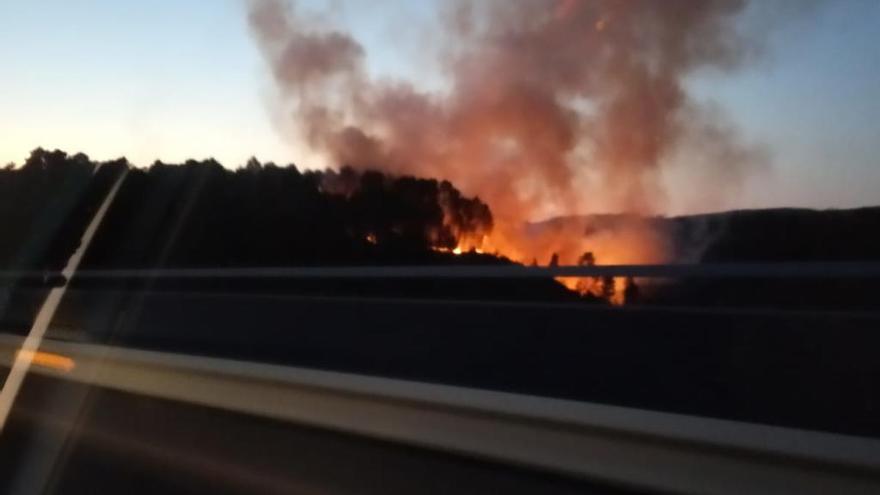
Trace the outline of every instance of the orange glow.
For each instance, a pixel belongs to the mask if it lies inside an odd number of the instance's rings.
[[[41,351],[38,351],[30,353],[21,350],[17,352],[17,358],[27,356],[29,353],[32,365],[40,366],[65,372],[69,372],[73,370],[76,365],[73,359],[65,356],[53,353]]]
[[[465,253],[461,246],[455,246],[457,247],[451,249],[447,248],[439,247],[433,248],[434,251],[453,254],[457,256],[459,256]]]
[[[625,278],[621,277],[613,277],[606,279],[594,277],[558,277],[556,280],[571,290],[577,292],[583,296],[589,296],[606,299],[607,301],[616,306],[623,306],[626,302],[626,293],[627,283]]]
[[[283,8],[283,2],[261,2],[251,13],[251,23],[285,105],[309,146],[335,164],[449,181],[465,196],[477,197],[491,208],[493,225],[476,225],[469,216],[454,215],[445,223],[454,238],[438,235],[434,243],[458,254],[481,250],[527,265],[579,265],[588,253],[591,263],[606,265],[661,263],[671,260],[670,241],[646,218],[667,207],[666,167],[684,161],[677,156],[693,147],[701,153],[690,166],[726,171],[723,176],[694,169],[696,177],[707,177],[725,192],[730,178],[745,178],[763,161],[760,150],[729,132],[723,116],[690,93],[687,79],[697,70],[729,67],[749,52],[734,26],[745,2],[711,2],[684,15],[657,15],[655,2],[565,0],[485,2],[486,9],[465,9],[437,35],[456,49],[443,51],[438,66],[444,68],[449,90],[439,91],[368,74],[365,45],[345,29],[310,29],[310,23]],[[566,281],[567,286],[614,301],[622,300],[621,281]],[[571,217],[589,211],[630,213],[639,217]],[[538,224],[528,223],[565,215],[569,217]],[[694,50],[694,46],[711,46],[713,50]]]
[[[455,248],[433,248],[437,251],[459,255],[472,252],[494,254],[524,265],[548,266],[554,261],[558,266],[637,264],[663,263],[667,260],[662,247],[664,233],[653,229],[645,220],[634,217],[605,218],[576,217],[569,220],[553,221],[527,227],[516,221],[496,221],[493,230],[481,236],[466,236],[459,239]],[[585,297],[602,298],[615,305],[624,305],[628,280],[622,277],[605,278],[595,277],[557,277],[557,282]]]

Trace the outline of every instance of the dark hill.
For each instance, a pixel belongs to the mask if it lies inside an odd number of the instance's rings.
[[[125,160],[97,164],[84,155],[36,149],[22,167],[0,171],[0,217],[5,229],[0,245],[1,269],[30,271],[39,275],[25,279],[5,277],[0,292],[0,313],[20,322],[30,322],[52,281],[38,274],[60,271],[78,245],[84,229],[119,174],[127,172],[124,182],[83,260],[79,270],[386,265],[507,264],[510,260],[473,253],[456,256],[437,248],[452,249],[461,235],[479,235],[492,229],[492,216],[487,205],[477,198],[466,198],[449,182],[411,177],[393,177],[370,171],[300,171],[293,165],[282,167],[251,160],[244,169],[230,170],[211,160],[173,165],[158,162],[146,169],[131,168]],[[569,300],[578,299],[554,280],[529,280],[511,284],[493,280],[331,280],[231,279],[215,277],[203,280],[152,279],[101,281],[75,279],[72,284],[79,287],[120,289],[124,292],[162,290],[306,293],[312,295],[393,296],[447,298]],[[28,289],[25,300],[16,287]]]
[[[479,198],[466,198],[450,183],[429,179],[387,176],[377,172],[300,171],[292,165],[283,167],[251,160],[243,169],[229,170],[212,160],[174,165],[157,163],[146,169],[130,168],[125,160],[100,164],[83,155],[37,149],[21,168],[0,170],[0,215],[5,231],[0,243],[0,267],[43,272],[60,270],[77,245],[84,228],[116,177],[125,170],[129,174],[82,264],[82,269],[271,267],[347,265],[502,264],[509,260],[474,253],[458,256],[435,249],[453,247],[460,235],[478,235],[493,228],[491,211]],[[880,207],[821,211],[798,209],[753,210],[666,218],[642,218],[625,215],[556,218],[546,223],[573,223],[589,231],[633,222],[665,233],[674,259],[683,262],[794,261],[859,261],[880,259]],[[123,289],[218,290],[305,292],[316,294],[498,299],[572,300],[573,295],[552,281],[393,281],[214,280],[196,282],[176,280],[125,281]],[[641,302],[699,304],[876,305],[873,287],[865,282],[842,281],[700,280],[666,284],[641,291]],[[0,301],[5,306],[30,307],[36,304],[12,304],[15,286],[34,282],[5,279]]]
[[[566,224],[588,235],[592,230],[620,228],[625,225],[654,230],[668,240],[665,248],[674,262],[685,263],[790,262],[833,262],[880,261],[880,206],[845,210],[777,209],[747,210],[674,217],[640,217],[629,215],[578,216],[554,218],[545,223]],[[711,279],[669,281],[642,287],[640,302],[682,305],[779,306],[805,308],[846,308],[877,309],[880,305],[876,283],[870,280],[800,279],[795,281],[774,279]]]
[[[678,217],[669,220],[679,233],[703,232],[710,237],[700,259],[705,262],[754,261],[859,261],[880,259],[880,207],[867,207],[858,209],[838,210],[783,209],[745,210],[713,214]]]

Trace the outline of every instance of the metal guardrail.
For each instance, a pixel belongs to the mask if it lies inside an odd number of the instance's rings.
[[[880,493],[880,440],[522,395],[213,358],[42,339],[71,276],[81,279],[160,278],[538,278],[561,277],[720,278],[880,278],[880,263],[866,262],[529,267],[519,266],[429,266],[123,270],[77,270],[77,265],[125,176],[119,178],[85,232],[81,246],[62,273],[0,270],[0,281],[30,279],[53,286],[26,340],[0,334],[0,364],[14,367],[0,394],[0,429],[27,371],[118,390],[276,419],[573,476],[651,490],[687,493]]]
[[[880,493],[880,440],[522,395],[231,360],[46,340],[33,359],[32,372],[124,391],[335,430],[351,434],[476,457],[566,475],[644,489],[685,493],[797,493],[802,494]],[[11,363],[22,339],[0,335],[0,363]]]
[[[29,356],[35,351],[39,349],[42,339],[52,320],[56,311],[62,300],[66,288],[63,284],[50,289],[43,303],[36,315],[27,336],[21,344],[24,358],[15,359],[0,391],[0,432],[2,432],[13,404],[31,364]],[[122,185],[128,174],[127,170],[119,175],[85,229],[77,247],[68,260],[64,268],[57,276],[63,280],[68,280],[75,274],[83,258]]]
[[[608,265],[544,267],[513,265],[442,265],[303,267],[293,267],[150,269],[78,270],[75,276],[80,279],[161,278],[357,278],[397,279],[406,278],[541,278],[564,277],[602,277],[607,276],[649,278],[880,278],[880,262],[769,262],[763,263],[672,264],[656,265]],[[58,276],[58,272],[14,271],[0,271],[0,280],[28,278],[48,280]]]

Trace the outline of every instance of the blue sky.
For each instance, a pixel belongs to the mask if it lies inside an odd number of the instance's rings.
[[[99,160],[126,155],[137,165],[146,165],[158,158],[169,161],[213,156],[228,166],[237,166],[253,155],[278,162],[320,166],[321,161],[289,136],[285,136],[273,122],[271,82],[247,27],[243,0],[164,0],[138,1],[90,0],[0,0],[0,163],[21,162],[35,146],[80,150]],[[841,0],[825,2],[808,15],[779,23],[770,38],[766,55],[757,64],[735,74],[702,74],[688,82],[698,100],[718,103],[749,140],[765,144],[774,158],[771,170],[752,179],[729,207],[802,206],[835,208],[880,203],[880,0]],[[421,30],[429,23],[437,0],[397,1],[393,9],[376,9],[370,1],[310,0],[309,4],[335,3],[335,21],[348,25],[368,48],[370,69],[377,74],[391,73],[412,78],[424,74],[425,66],[415,64]],[[688,211],[688,200],[672,201],[671,212]]]

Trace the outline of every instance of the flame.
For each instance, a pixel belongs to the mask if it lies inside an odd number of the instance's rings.
[[[564,285],[566,288],[586,297],[592,297],[604,299],[616,306],[623,306],[626,302],[627,279],[623,277],[610,277],[606,278],[592,277],[558,277],[554,280]]]
[[[281,107],[293,118],[304,144],[333,163],[364,169],[376,167],[387,173],[438,178],[455,184],[463,194],[477,196],[492,208],[493,225],[473,226],[478,215],[466,215],[449,236],[439,236],[435,245],[458,255],[482,249],[524,264],[576,265],[589,252],[595,264],[614,265],[669,262],[667,240],[650,226],[606,225],[600,220],[582,225],[527,227],[527,222],[556,215],[569,215],[587,211],[622,211],[647,216],[664,210],[668,196],[665,167],[679,161],[676,155],[692,150],[711,159],[694,160],[695,176],[706,176],[711,192],[730,192],[730,178],[742,179],[764,162],[763,153],[728,130],[722,117],[689,92],[688,77],[702,69],[733,69],[746,62],[751,49],[734,26],[748,2],[729,0],[701,2],[684,16],[674,9],[658,9],[656,1],[577,0],[480,2],[486,9],[454,9],[455,22],[445,23],[439,39],[456,49],[437,51],[435,62],[444,69],[448,90],[437,91],[419,84],[370,74],[366,46],[344,29],[311,23],[283,0],[253,0],[248,19],[278,88]],[[621,302],[625,281],[560,280],[574,290]]]
[[[665,256],[659,247],[665,234],[650,228],[643,219],[625,217],[617,219],[577,219],[566,222],[542,224],[527,226],[511,221],[496,221],[492,231],[481,235],[459,235],[455,247],[436,247],[435,251],[459,255],[467,253],[493,254],[524,265],[542,265],[577,266],[656,263],[666,262]],[[625,305],[628,285],[632,282],[623,277],[558,277],[554,280],[585,297],[603,299],[614,305]]]
[[[455,248],[437,247],[432,248],[434,251],[439,252],[452,254],[458,256],[462,255],[466,253],[486,254],[486,252],[480,248],[472,247],[468,249],[464,248],[462,245],[457,245]]]

